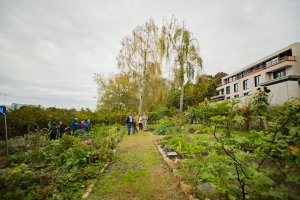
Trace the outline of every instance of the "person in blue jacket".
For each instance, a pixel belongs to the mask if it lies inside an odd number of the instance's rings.
[[[88,118],[86,126],[86,130],[89,131],[91,128],[91,120],[89,119]]]
[[[75,118],[76,119],[72,120],[71,127],[72,125],[73,135],[75,131],[78,130],[78,121],[77,120],[79,119]]]

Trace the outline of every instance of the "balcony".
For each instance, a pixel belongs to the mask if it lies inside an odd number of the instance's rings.
[[[220,87],[227,84],[231,82],[233,82],[242,78],[258,72],[263,70],[274,66],[278,64],[282,63],[286,61],[296,61],[296,57],[294,56],[285,56],[273,62],[267,62],[263,64],[258,66],[257,68],[251,70],[247,70],[251,68],[249,68],[235,76],[231,77],[231,80],[228,79],[224,80],[224,84],[220,84],[216,87]],[[234,77],[234,79],[232,78]]]
[[[223,95],[219,95],[211,97],[211,101],[214,102],[222,101],[225,100],[225,95],[221,94]]]
[[[288,75],[290,76],[285,76],[274,79],[261,83],[260,86],[267,86],[271,85],[276,84],[287,81],[298,81],[298,82],[300,86],[300,76],[298,75]]]

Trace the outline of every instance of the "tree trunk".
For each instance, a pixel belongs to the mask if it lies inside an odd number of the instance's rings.
[[[260,125],[261,129],[262,127],[266,130],[270,129],[269,128],[267,121],[267,120],[261,117],[260,118]]]
[[[139,97],[139,109],[138,114],[141,115],[142,111],[142,110],[143,96],[141,95],[143,95],[141,91]]]
[[[144,55],[144,65],[142,77],[142,85],[140,87],[139,108],[138,114],[141,115],[142,115],[143,104],[144,92],[145,92],[146,78],[147,62],[147,52],[145,52]]]
[[[183,105],[184,91],[184,84],[182,84],[180,98],[180,111],[182,114],[183,110]]]
[[[269,129],[268,123],[266,119],[262,119],[263,125],[264,125],[264,129],[267,130]]]

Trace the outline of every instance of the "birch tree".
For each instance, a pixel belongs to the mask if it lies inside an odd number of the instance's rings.
[[[147,84],[147,80],[149,80],[149,76],[161,76],[159,54],[159,47],[158,43],[159,37],[158,28],[152,19],[148,22],[146,22],[143,26],[139,26],[133,30],[132,34],[124,38],[122,42],[122,46],[117,58],[118,62],[118,66],[120,70],[124,72],[128,72],[131,74],[131,78],[135,80],[138,86],[137,94],[139,99],[139,109],[138,111],[141,115],[143,107],[143,101]]]
[[[197,39],[193,37],[193,34],[186,28],[184,23],[180,24],[176,18],[172,16],[172,18],[169,22],[165,20],[162,29],[160,40],[160,50],[161,56],[166,58],[168,61],[173,60],[174,67],[173,71],[175,74],[175,79],[178,83],[180,88],[180,111],[183,112],[184,89],[185,83],[193,80],[197,72],[199,72],[202,68],[202,59],[199,54],[199,43]]]

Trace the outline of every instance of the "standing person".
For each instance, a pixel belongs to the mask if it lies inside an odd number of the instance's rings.
[[[63,121],[60,121],[59,134],[60,139],[64,133],[65,135],[65,130],[66,126]]]
[[[130,112],[129,112],[126,118],[126,121],[125,122],[127,127],[128,133],[128,135],[130,135],[132,123],[133,123],[133,118]]]
[[[78,128],[78,121],[77,120],[79,119],[76,118],[74,119],[73,119],[71,123],[73,133],[74,135],[74,133]]]
[[[91,128],[91,120],[89,118],[87,121],[86,129],[88,132]]]
[[[86,130],[86,125],[85,120],[82,120],[79,126],[79,130],[80,129],[84,131]]]
[[[66,126],[65,130],[65,134],[70,135],[71,131],[71,127],[70,126]]]
[[[146,131],[147,131],[147,126],[148,114],[147,116],[146,112],[143,112],[142,119],[143,117],[143,130]]]
[[[133,116],[133,124],[132,122],[133,128],[133,134],[135,134],[135,132],[138,132],[137,128],[138,122],[138,116],[136,112],[135,112]]]
[[[190,118],[190,124],[193,124],[195,116],[194,117],[194,113],[191,113]]]
[[[143,118],[141,114],[139,117],[139,119],[138,123],[139,129],[141,132],[143,129]]]
[[[56,140],[56,137],[58,133],[58,127],[56,126],[56,122],[53,122],[53,123],[50,129],[50,140]]]

